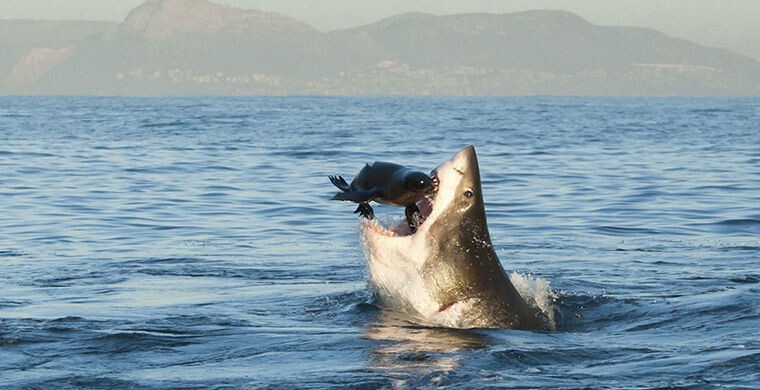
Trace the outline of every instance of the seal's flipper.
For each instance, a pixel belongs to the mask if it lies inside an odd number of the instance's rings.
[[[367,203],[378,197],[382,196],[383,191],[379,189],[375,189],[367,191],[356,191],[344,192],[338,193],[331,198],[333,200],[338,200],[349,201],[359,203]]]
[[[369,220],[375,219],[374,218],[374,212],[371,206],[367,203],[361,203],[354,212],[359,214],[363,217]]]
[[[412,233],[415,233],[418,227],[423,222],[423,218],[421,212],[416,204],[412,204],[407,206],[406,205],[405,213],[406,219]]]
[[[329,175],[331,176],[328,176],[333,185],[345,192],[351,191],[350,190],[350,186],[342,176],[335,176]]]

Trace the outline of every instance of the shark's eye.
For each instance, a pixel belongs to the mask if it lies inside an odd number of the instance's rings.
[[[466,191],[465,189],[464,196],[467,198],[472,198],[474,196],[474,192],[472,190],[468,189]]]

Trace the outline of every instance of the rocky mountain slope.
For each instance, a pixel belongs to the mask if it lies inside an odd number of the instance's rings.
[[[85,38],[94,34],[102,33],[117,24],[107,22],[67,21],[11,20],[0,20],[0,85],[9,79],[25,82],[33,82],[39,75],[47,72],[60,62],[70,51],[72,47],[80,43]]]

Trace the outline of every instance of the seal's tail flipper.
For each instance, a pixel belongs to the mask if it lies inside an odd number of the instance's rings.
[[[342,176],[334,176],[330,175],[332,176],[328,176],[333,185],[345,192],[350,191],[350,187],[349,185]]]
[[[334,200],[338,200],[354,202],[359,203],[367,203],[378,197],[382,196],[382,190],[376,190],[362,191],[338,192],[330,199]]]

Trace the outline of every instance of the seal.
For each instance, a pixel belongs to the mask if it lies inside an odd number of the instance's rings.
[[[368,203],[372,201],[388,205],[405,207],[405,215],[410,229],[414,231],[421,222],[419,209],[416,203],[432,192],[435,186],[433,179],[429,175],[398,164],[387,162],[375,162],[371,164],[366,164],[354,178],[349,185],[342,176],[328,176],[331,182],[342,191],[338,193],[330,199],[360,203],[355,212],[370,220],[374,218],[374,211]]]
[[[427,325],[457,328],[500,328],[546,330],[553,329],[554,325],[543,311],[526,300],[512,284],[494,250],[487,225],[478,161],[474,147],[469,145],[432,172],[439,184],[434,195],[417,201],[424,220],[414,232],[402,224],[388,230],[375,221],[367,221],[361,226],[370,272],[370,281],[381,304],[397,311],[407,313],[417,322]]]

